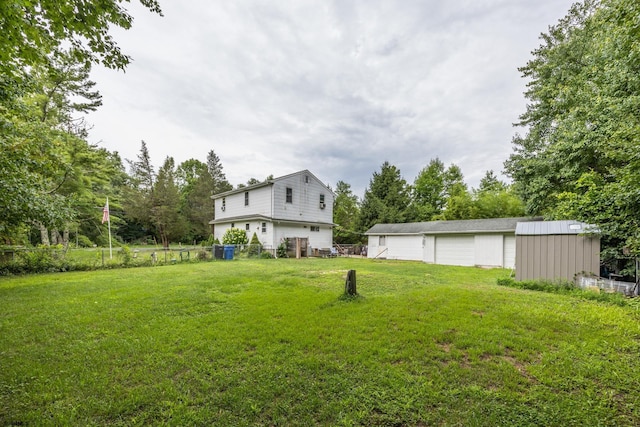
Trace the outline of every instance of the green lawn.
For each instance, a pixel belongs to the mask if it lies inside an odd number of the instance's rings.
[[[302,425],[468,425],[640,425],[640,315],[632,308],[585,301],[572,297],[499,287],[494,282],[507,271],[426,265],[421,263],[341,258],[292,260],[235,260],[141,268],[0,278],[0,425]],[[358,299],[341,298],[347,269],[357,269]]]

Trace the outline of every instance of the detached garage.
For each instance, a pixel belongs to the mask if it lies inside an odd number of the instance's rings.
[[[515,231],[517,223],[537,220],[532,218],[499,218],[489,219],[450,221],[437,221],[401,224],[377,224],[367,231],[368,241],[368,257],[404,260],[420,260],[427,263],[450,265],[515,268],[516,259]]]

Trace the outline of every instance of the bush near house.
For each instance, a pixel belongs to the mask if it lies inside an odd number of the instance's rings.
[[[235,245],[243,245],[249,243],[245,231],[238,228],[229,228],[223,236],[222,240],[222,244]]]

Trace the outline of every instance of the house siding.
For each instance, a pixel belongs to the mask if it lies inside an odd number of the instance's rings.
[[[323,184],[316,179],[310,174],[299,173],[276,180],[273,185],[273,218],[295,221],[326,223],[332,223],[333,219],[333,209],[334,197],[332,192]],[[286,202],[286,188],[291,188],[293,192],[291,204]],[[325,209],[320,209],[320,196],[323,193],[325,197]]]
[[[267,217],[271,217],[271,191],[270,186],[265,186],[259,188],[247,190],[249,193],[249,205],[245,207],[245,192],[241,192],[229,195],[225,197],[225,207],[222,211],[222,198],[216,198],[214,203],[215,207],[215,216],[217,220],[239,217],[251,214],[254,215],[262,215]]]
[[[211,222],[214,226],[214,236],[220,240],[233,223],[235,227],[246,231],[249,241],[255,232],[262,244],[275,249],[286,237],[306,237],[313,248],[330,248],[333,243],[333,232],[332,228],[334,196],[333,192],[308,171],[304,170],[299,172],[272,180],[255,186],[220,194],[214,196],[215,219]],[[292,203],[286,203],[286,187],[292,189]],[[262,222],[267,222],[267,231],[262,233]],[[320,205],[320,195],[324,195],[324,209]],[[249,194],[249,204],[245,205],[245,192]],[[319,227],[319,231],[311,231],[311,226]],[[222,199],[226,201],[222,210]],[[248,223],[250,230],[245,230]]]
[[[332,229],[328,226],[320,226],[320,231],[316,232],[311,232],[309,226],[290,224],[282,225],[282,224],[275,227],[276,232],[275,237],[274,247],[276,247],[283,242],[285,238],[292,238],[299,237],[308,239],[309,246],[313,249],[332,248]]]

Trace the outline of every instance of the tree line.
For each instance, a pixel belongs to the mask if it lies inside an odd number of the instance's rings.
[[[388,162],[382,164],[379,171],[374,172],[362,199],[353,194],[350,185],[342,181],[337,182],[334,212],[334,222],[337,226],[334,232],[334,240],[338,243],[357,243],[366,241],[364,233],[376,223],[399,223],[441,220],[454,220],[524,216],[524,204],[511,185],[499,180],[492,170],[486,171],[477,188],[469,188],[465,183],[461,169],[455,163],[446,167],[439,158],[434,158],[419,172],[411,185],[402,177],[400,169]]]
[[[573,5],[566,16],[540,36],[542,43],[520,70],[529,83],[525,94],[528,104],[517,124],[521,132],[512,139],[513,151],[506,162],[504,171],[513,184],[501,182],[488,170],[477,189],[466,187],[460,168],[433,158],[409,184],[398,168],[386,162],[374,173],[361,200],[346,182],[337,182],[334,214],[336,242],[360,242],[364,232],[374,223],[483,218],[499,216],[541,215],[549,219],[578,219],[601,227],[604,259],[609,262],[640,254],[640,72],[640,3],[634,0],[583,0]],[[109,35],[109,27],[131,28],[132,18],[119,0],[108,0],[88,6],[75,0],[41,1],[3,3],[0,12],[3,30],[0,36],[0,237],[6,243],[56,243],[74,238],[80,243],[102,245],[106,242],[100,213],[106,197],[110,197],[114,230],[123,241],[150,238],[159,242],[200,240],[208,236],[208,221],[213,218],[209,194],[231,188],[222,171],[221,161],[212,150],[205,162],[192,159],[177,165],[170,156],[156,172],[149,162],[146,143],[127,171],[119,154],[87,143],[87,124],[79,117],[100,107],[101,98],[89,76],[91,66],[98,63],[116,69],[124,69],[130,61]],[[140,0],[151,13],[163,14],[156,0]]]

